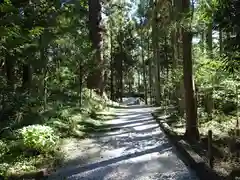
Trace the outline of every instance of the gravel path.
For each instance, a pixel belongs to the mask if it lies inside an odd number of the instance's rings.
[[[50,180],[56,179],[83,180],[196,180],[198,179],[194,173],[188,169],[178,157],[175,150],[150,114],[153,109],[148,107],[133,106],[126,109],[117,109],[117,118],[108,122],[107,122],[120,129],[117,131],[99,134],[96,134],[90,138],[81,141],[71,142],[74,144],[67,146],[71,149],[65,149],[66,155],[68,156],[69,162],[63,167],[49,177]]]

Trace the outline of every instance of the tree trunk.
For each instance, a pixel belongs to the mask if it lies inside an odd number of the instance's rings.
[[[150,44],[149,39],[148,41],[148,61],[149,61],[148,65],[149,73],[148,71],[149,79],[149,92],[150,104],[152,104],[152,61],[150,57],[150,46],[149,48]]]
[[[212,28],[213,24],[211,23],[209,23],[207,29],[206,39],[207,49],[207,53],[209,58],[213,58],[213,45],[212,32]]]
[[[170,75],[169,70],[169,66],[170,62],[169,64],[169,59],[167,51],[168,41],[167,42],[167,37],[166,33],[164,37],[165,41],[165,47],[164,45],[165,56],[165,60],[167,63],[166,71],[165,73],[165,77],[166,83],[169,81],[169,73]],[[165,91],[166,103],[167,106],[170,100],[170,98],[169,93],[170,93],[166,87],[164,91]],[[163,82],[164,83],[165,85],[165,82]]]
[[[120,50],[121,54],[120,67],[120,102],[123,102],[123,90],[124,92],[123,87],[124,89],[123,84],[123,76],[124,78],[123,73],[123,57],[124,59],[123,54],[123,50],[122,43],[120,43]]]
[[[31,87],[32,75],[32,69],[30,64],[23,64],[22,69],[22,74],[23,72],[22,77],[22,88],[25,89],[29,89]]]
[[[171,41],[172,55],[173,61],[172,68],[175,69],[177,64],[177,29],[176,31],[177,25],[175,29],[174,27],[171,31]],[[176,22],[177,18],[177,12],[176,3],[175,1],[177,0],[172,1],[173,5],[172,3],[171,15],[171,18],[173,22]]]
[[[155,65],[155,91],[156,105],[160,105],[161,104],[160,93],[160,79],[159,75],[160,71],[159,67],[158,50],[157,26],[157,17],[156,6],[156,2],[153,7],[153,12],[152,29],[152,33],[153,53],[153,57]]]
[[[81,59],[79,62],[79,106],[82,107],[82,96],[83,82],[83,67]]]
[[[137,72],[138,76],[138,87],[137,85],[138,89],[138,93],[139,92],[141,91],[140,86],[141,83],[139,82],[141,81],[140,76],[140,70]]]
[[[183,7],[182,2],[181,0],[174,0],[176,11],[176,19],[177,23],[176,32],[176,47],[177,51],[176,49],[177,56],[176,54],[177,60],[177,65],[182,65],[182,61],[180,60],[182,60],[181,56],[182,50],[182,46],[181,29],[181,21],[183,14],[182,16],[182,11]]]
[[[44,69],[43,86],[44,94],[43,98],[44,96],[44,107],[43,105],[45,111],[47,107],[47,94],[48,93],[47,89],[48,91],[47,87],[48,89],[47,84],[48,86],[47,82],[47,78],[48,74],[47,69]]]
[[[114,72],[113,63],[113,44],[112,33],[112,29],[110,29],[110,59],[111,57],[110,62],[110,86],[111,100],[114,100],[114,86],[113,84],[114,76],[113,72],[114,74],[113,70]],[[113,26],[109,27],[112,28],[112,27]],[[111,24],[111,19],[110,22]]]
[[[43,65],[42,68],[42,78],[40,84],[39,93],[42,94],[43,100],[43,106],[44,110],[46,110],[47,102],[47,82],[48,68],[47,70],[48,66],[48,61],[47,50],[46,46],[47,47],[45,43],[44,35],[43,34],[40,38],[40,59]]]
[[[172,51],[172,55],[173,61],[172,68],[175,69],[177,65],[177,48],[175,47],[177,47],[176,43],[177,45],[176,38],[176,30],[174,30],[176,29],[172,30],[171,35],[171,41]]]
[[[142,32],[141,42],[142,46],[142,51],[141,55],[142,53],[142,58],[143,70],[143,74],[144,88],[144,96],[145,104],[148,104],[147,97],[147,86],[146,73],[146,69],[144,55],[143,42],[144,44],[143,39],[144,36]]]
[[[185,95],[186,115],[186,128],[185,137],[196,140],[200,139],[199,138],[199,133],[197,125],[197,115],[196,102],[194,88],[193,83],[193,72],[192,51],[192,34],[190,30],[190,21],[187,28],[183,28],[183,67],[184,81]],[[188,0],[183,0],[183,11],[186,15],[190,13],[190,1]]]
[[[103,71],[103,82],[101,90],[102,90],[101,93],[102,95],[105,91],[105,88],[108,82],[108,71],[104,70],[106,71]]]
[[[130,94],[132,91],[132,84],[131,86],[132,82],[130,80],[130,76],[128,79],[128,93]]]
[[[89,74],[87,81],[87,87],[90,89],[95,89],[98,94],[102,95],[103,89],[103,66],[102,47],[102,34],[101,36],[102,30],[100,25],[101,19],[101,4],[100,0],[88,0],[89,10],[89,31],[90,39],[92,43],[92,48],[95,52],[93,63],[94,67],[93,72]]]
[[[223,32],[221,28],[219,30],[219,47],[220,55],[222,55],[223,51]]]
[[[204,34],[205,36],[204,31],[202,31],[201,34],[201,51],[203,54],[205,49],[203,48],[205,48],[204,46],[205,42],[204,44],[205,41]]]
[[[184,78],[182,82],[180,82],[179,87],[178,95],[179,99],[178,103],[179,105],[179,112],[181,117],[184,117],[184,110],[186,109],[185,96],[184,82]]]
[[[5,68],[7,80],[7,83],[10,88],[14,88],[14,61],[12,56],[8,55],[7,54],[5,61]]]
[[[177,33],[176,37],[177,35],[177,51],[176,54],[177,52],[176,58],[177,56],[177,65],[182,65],[181,52],[182,45],[181,32],[180,28],[178,26],[177,30],[176,35]]]

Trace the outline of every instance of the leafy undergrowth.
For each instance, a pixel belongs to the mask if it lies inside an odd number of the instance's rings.
[[[0,176],[8,177],[12,175],[21,175],[27,172],[33,172],[45,168],[51,169],[60,164],[64,160],[64,156],[60,150],[61,144],[65,138],[84,138],[94,132],[107,131],[111,130],[111,127],[105,123],[106,120],[110,120],[114,118],[113,106],[120,106],[118,103],[110,101],[105,97],[101,97],[96,94],[85,89],[83,93],[82,105],[80,108],[78,97],[74,93],[53,95],[48,99],[52,99],[48,103],[48,108],[44,111],[39,107],[31,107],[31,111],[25,112],[19,121],[12,120],[1,133],[0,146]]]
[[[212,120],[205,114],[199,110],[200,114],[198,118],[199,122],[199,130],[201,141],[197,144],[201,149],[201,153],[204,153],[204,158],[208,157],[206,153],[208,148],[208,137],[207,139],[208,130],[212,130],[213,134],[213,142],[214,168],[217,172],[223,176],[227,176],[234,170],[239,169],[240,165],[240,159],[236,155],[236,151],[240,152],[240,147],[238,147],[240,143],[240,137],[236,137],[234,144],[231,144],[232,147],[230,149],[230,143],[232,139],[234,139],[232,135],[236,126],[236,116],[225,115],[219,113],[212,116]],[[160,119],[164,119],[167,123],[173,132],[174,131],[179,137],[183,138],[185,131],[185,121],[183,117],[180,117],[173,107],[166,109],[159,108],[161,109],[156,110],[155,115],[159,117]]]

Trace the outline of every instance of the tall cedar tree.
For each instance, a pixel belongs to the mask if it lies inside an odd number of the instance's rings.
[[[93,67],[93,71],[89,74],[87,82],[87,85],[89,89],[96,89],[96,91],[100,94],[104,93],[103,92],[103,68],[102,45],[102,40],[101,15],[101,4],[100,0],[90,0],[88,1],[89,9],[89,31],[90,39],[92,43],[92,48],[94,51]]]
[[[186,114],[186,129],[185,136],[192,139],[197,140],[199,139],[199,133],[197,125],[197,116],[196,99],[194,90],[193,73],[192,49],[192,34],[190,26],[190,22],[188,22],[187,26],[183,27],[183,32],[182,30],[183,36],[183,68],[184,80],[185,94]],[[183,11],[186,15],[190,14],[190,1],[188,0],[182,0],[182,3]]]

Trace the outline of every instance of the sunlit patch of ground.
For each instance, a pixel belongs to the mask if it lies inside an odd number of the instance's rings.
[[[65,146],[63,150],[69,158],[65,166],[57,170],[58,171],[48,178],[51,179],[62,179],[66,178],[71,179],[87,179],[96,180],[100,179],[109,180],[138,180],[173,179],[183,180],[191,179],[193,180],[197,178],[183,163],[178,157],[174,149],[158,126],[156,122],[150,114],[154,108],[148,107],[135,106],[135,107],[116,109],[117,118],[105,121],[105,123],[111,126],[115,131],[98,132],[86,139],[82,140],[70,140],[70,142],[66,141]]]

